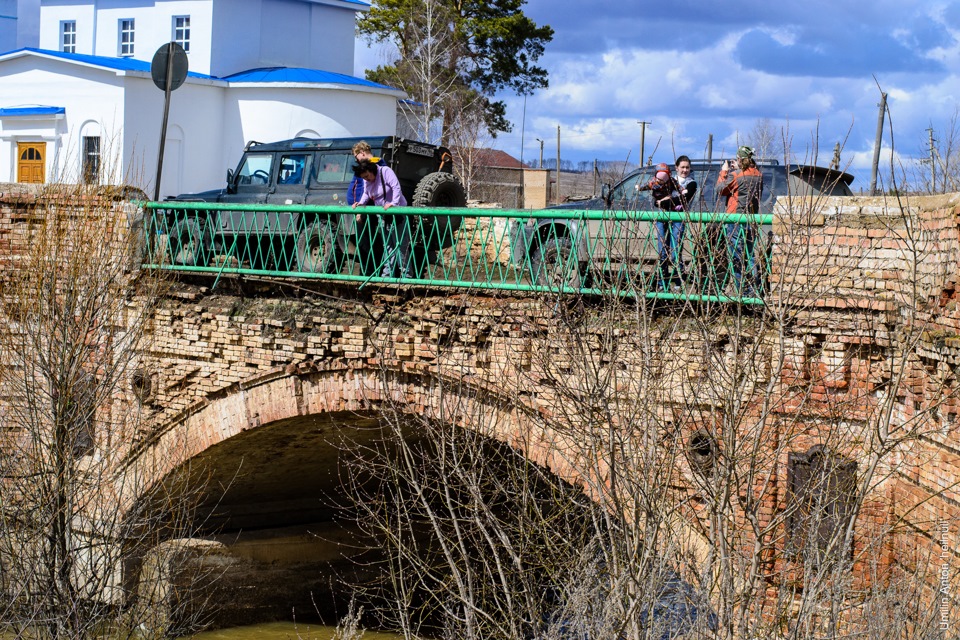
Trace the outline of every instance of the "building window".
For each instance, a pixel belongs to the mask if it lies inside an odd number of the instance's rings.
[[[134,43],[134,35],[135,23],[134,19],[119,19],[119,50],[118,54],[121,56],[133,56],[135,52]]]
[[[60,40],[61,44],[61,51],[68,53],[76,53],[76,21],[63,21],[60,23],[61,27],[61,36]]]
[[[90,136],[84,136],[82,139],[82,170],[83,182],[86,184],[99,184],[100,180],[100,166],[101,162],[100,151],[100,137]]]
[[[794,559],[809,561],[819,566],[823,563],[849,556],[853,547],[844,547],[844,534],[855,512],[857,485],[856,479],[857,463],[831,454],[818,447],[814,447],[805,453],[789,453],[787,471],[786,554]]]
[[[173,35],[172,40],[183,48],[185,52],[190,53],[190,16],[173,16]]]

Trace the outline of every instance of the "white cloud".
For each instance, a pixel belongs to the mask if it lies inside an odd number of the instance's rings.
[[[906,47],[940,63],[949,70],[960,69],[960,30],[948,23],[947,3],[934,1],[923,6],[932,33],[945,28],[957,41],[924,48],[917,41],[924,33],[918,7],[893,0],[878,0],[866,14],[861,2],[832,3],[830,17],[824,15],[825,6],[781,8],[778,12],[782,26],[771,27],[758,18],[753,26],[742,20],[724,34],[721,25],[691,23],[691,29],[715,36],[685,41],[704,43],[697,49],[681,51],[674,41],[665,49],[651,50],[651,39],[638,34],[635,48],[620,46],[595,55],[550,55],[545,56],[551,86],[528,99],[526,134],[555,139],[557,123],[562,123],[564,150],[614,159],[635,158],[639,149],[639,119],[653,122],[646,135],[646,153],[660,140],[656,161],[665,160],[677,150],[703,149],[709,133],[714,135],[714,152],[735,147],[739,132],[749,131],[759,118],[768,118],[787,132],[799,156],[830,160],[835,142],[846,144],[842,155],[860,169],[871,163],[879,97],[878,82],[887,93],[895,130],[895,152],[909,158],[920,152],[918,143],[929,123],[943,127],[960,103],[960,77],[951,73],[906,73],[877,71],[877,82],[869,72],[853,79],[803,75],[780,76],[746,68],[739,62],[737,44],[748,31],[762,31],[780,45],[832,50],[846,29],[824,21],[857,16],[858,36],[875,32],[879,38],[895,36]],[[519,101],[509,97],[510,112],[519,122]],[[518,130],[501,138],[519,144]],[[874,52],[878,66],[883,64],[883,51]]]

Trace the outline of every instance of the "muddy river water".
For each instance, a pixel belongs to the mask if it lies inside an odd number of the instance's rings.
[[[330,640],[334,637],[335,627],[312,624],[285,622],[273,622],[248,626],[228,628],[206,632],[189,637],[193,640]],[[363,640],[394,640],[403,639],[402,635],[373,631],[368,631],[362,636]]]

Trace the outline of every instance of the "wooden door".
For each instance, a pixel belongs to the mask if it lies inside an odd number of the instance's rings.
[[[18,166],[17,181],[23,183],[45,183],[45,142],[27,142],[25,143],[18,143]]]

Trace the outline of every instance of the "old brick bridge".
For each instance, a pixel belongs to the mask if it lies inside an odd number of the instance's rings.
[[[340,459],[344,444],[371,441],[386,415],[461,425],[522,450],[526,457],[601,499],[611,471],[576,430],[613,427],[628,433],[657,433],[676,453],[666,492],[678,507],[676,527],[692,555],[708,554],[711,543],[704,476],[720,458],[742,465],[730,449],[753,448],[752,475],[731,492],[753,493],[759,506],[730,512],[746,531],[731,551],[748,559],[760,550],[771,573],[787,572],[785,556],[795,518],[787,512],[801,490],[798,471],[815,451],[855,465],[852,483],[863,482],[853,540],[856,572],[868,582],[884,571],[914,573],[923,548],[941,553],[941,523],[949,523],[949,561],[960,568],[956,541],[960,535],[960,403],[957,396],[960,361],[960,199],[952,196],[894,200],[859,198],[820,201],[816,215],[782,216],[777,223],[770,291],[762,309],[654,300],[567,299],[541,294],[503,294],[387,285],[370,287],[253,277],[221,278],[213,290],[213,275],[184,275],[173,282],[153,313],[148,344],[129,386],[144,417],[131,441],[107,445],[127,448],[124,473],[151,479],[117,486],[147,486],[189,466],[204,481],[201,536],[220,545],[204,553],[230,558],[221,587],[251,616],[276,615],[331,589],[327,563],[352,555],[346,527],[333,521],[330,497],[343,492]],[[21,196],[3,200],[4,232],[14,238],[31,201]],[[954,596],[960,589],[955,569],[950,578]],[[923,580],[936,589],[939,577],[930,575]]]

